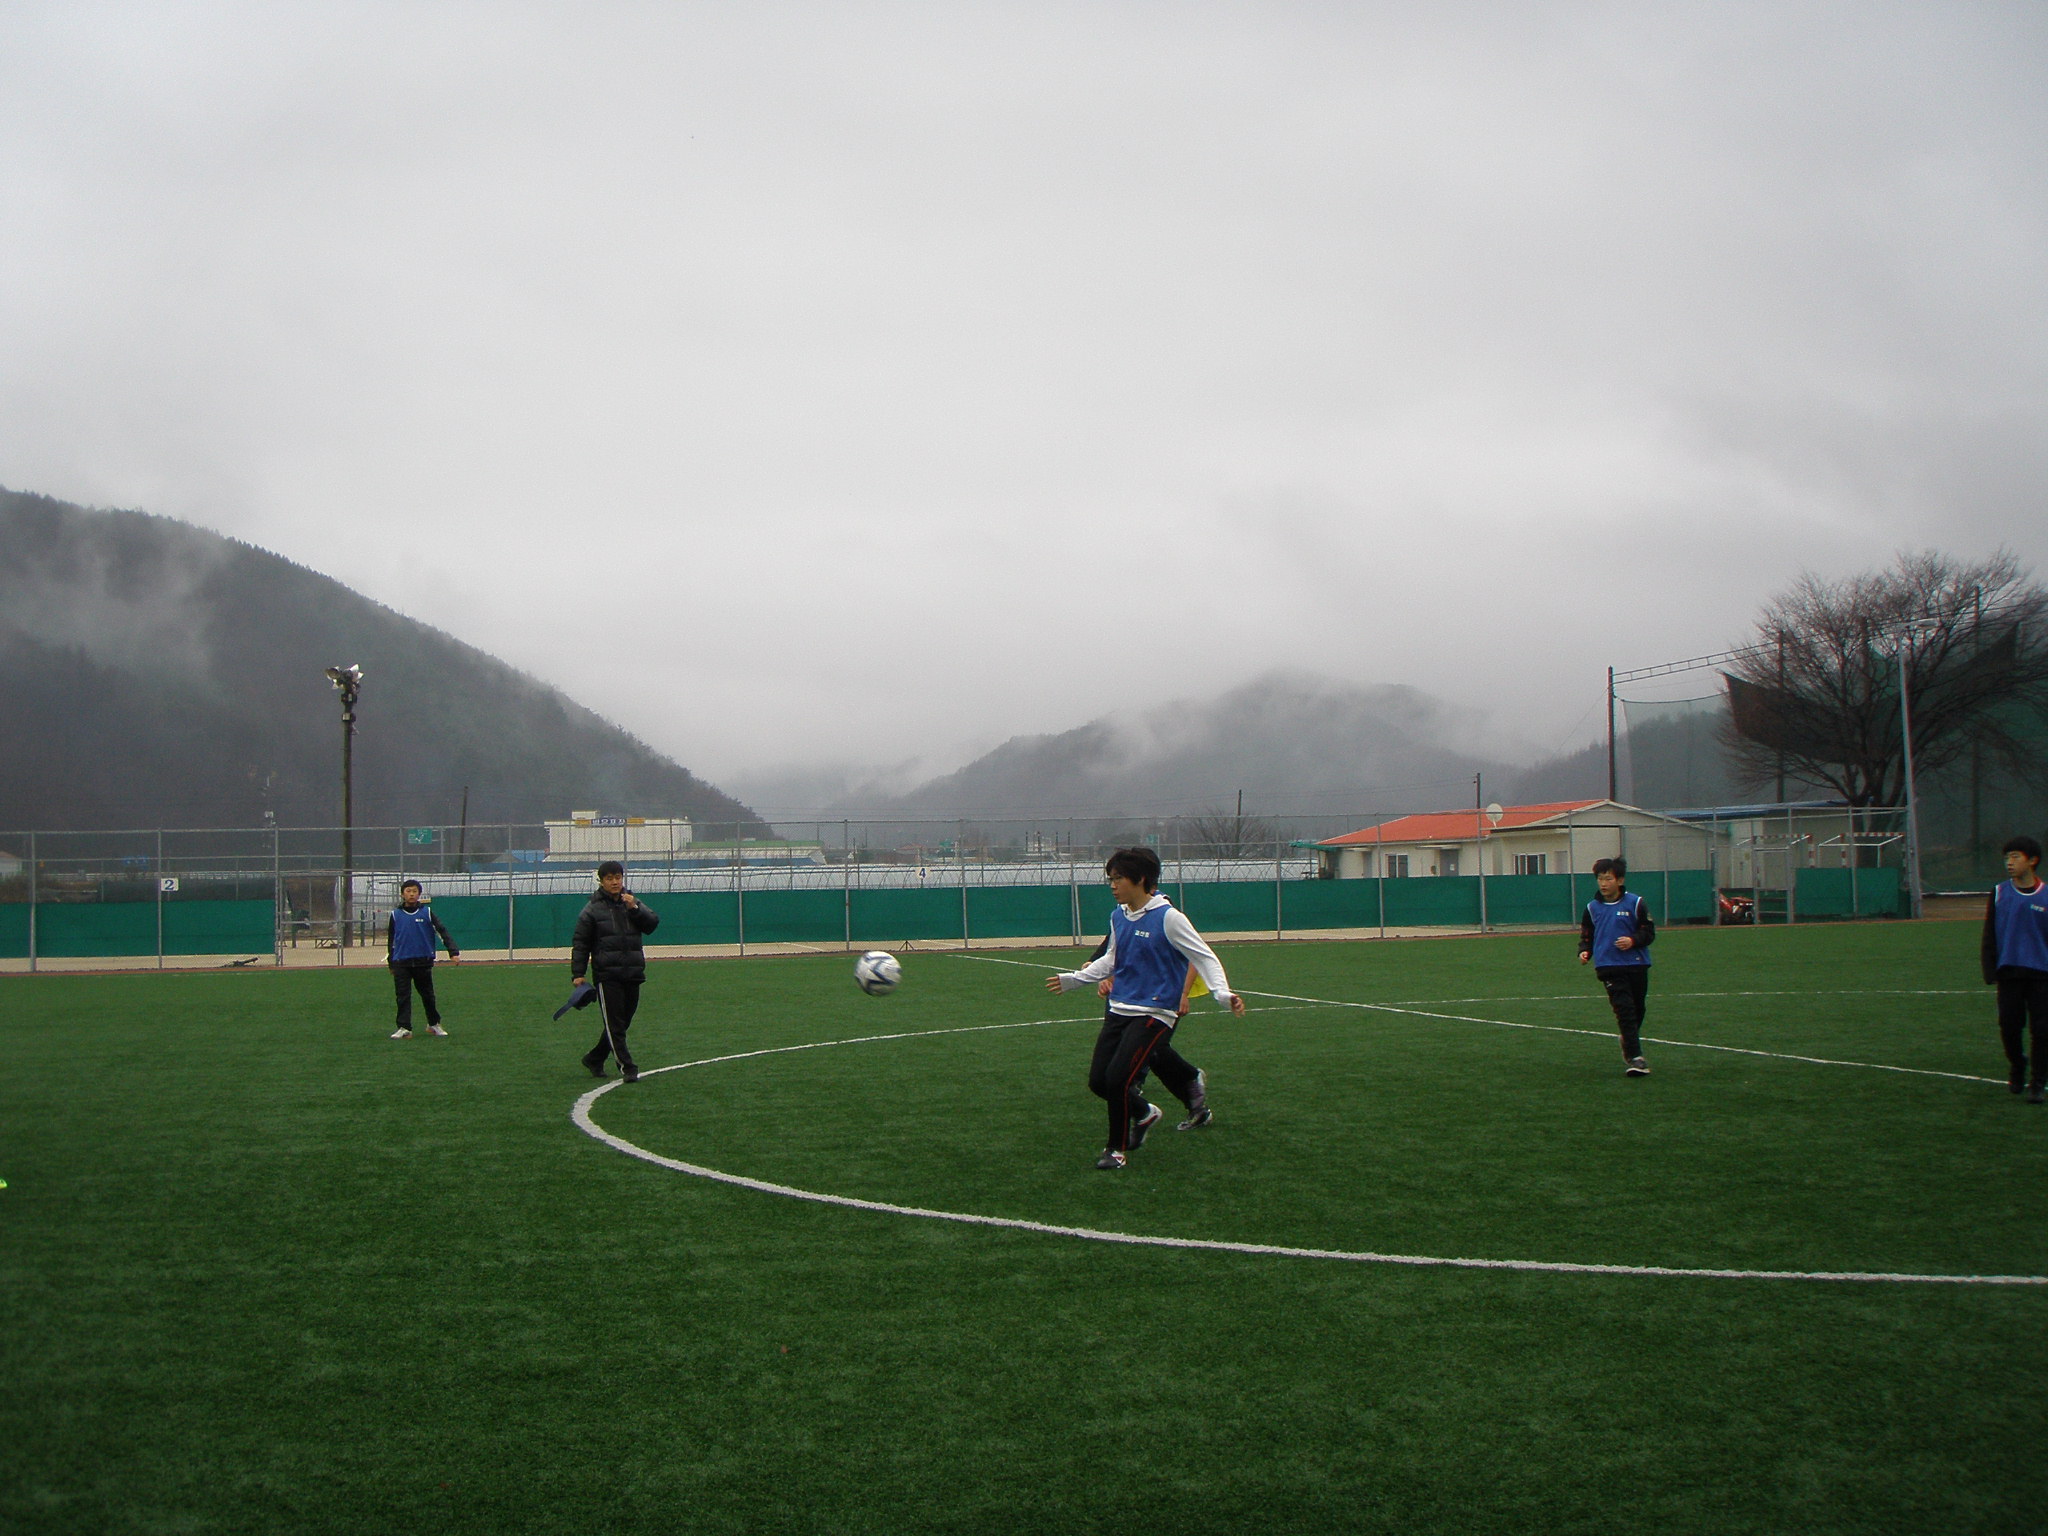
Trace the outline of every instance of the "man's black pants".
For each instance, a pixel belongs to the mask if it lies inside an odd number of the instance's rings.
[[[1107,1102],[1109,1113],[1109,1149],[1124,1150],[1128,1147],[1130,1123],[1145,1103],[1139,1088],[1147,1071],[1156,1071],[1164,1084],[1186,1104],[1193,1093],[1198,1071],[1173,1049],[1170,1042],[1174,1026],[1147,1015],[1130,1016],[1107,1012],[1091,1061],[1089,1089]]]
[[[396,996],[396,1028],[411,1029],[412,992],[416,988],[423,1003],[428,1025],[438,1024],[441,1018],[436,1001],[433,979],[434,960],[428,959],[413,961],[390,961]]]
[[[1998,1020],[2005,1053],[2014,1071],[2028,1070],[2031,1085],[2048,1085],[2048,973],[2017,967],[2001,967],[1997,975]],[[2024,1045],[2031,1034],[2031,1065]]]
[[[1649,966],[1600,966],[1595,973],[1606,991],[1620,1031],[1622,1055],[1630,1061],[1640,1055],[1640,1033],[1646,1009]]]
[[[636,1073],[637,1069],[627,1047],[626,1034],[637,1008],[642,981],[638,980],[601,980],[596,983],[600,994],[598,1001],[604,1030],[595,1046],[582,1060],[592,1069],[601,1068],[609,1056],[615,1055],[623,1073]]]

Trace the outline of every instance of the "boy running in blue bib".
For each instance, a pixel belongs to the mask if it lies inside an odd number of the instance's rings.
[[[1586,905],[1582,918],[1578,957],[1581,964],[1591,963],[1606,992],[1619,1029],[1626,1076],[1647,1076],[1650,1071],[1640,1051],[1640,1034],[1645,1011],[1651,959],[1648,950],[1655,937],[1654,923],[1644,898],[1625,889],[1626,860],[1602,858],[1592,865],[1599,895]]]
[[[1096,1167],[1109,1172],[1126,1167],[1128,1154],[1159,1115],[1147,1104],[1137,1117],[1143,1128],[1134,1125],[1133,1111],[1136,1086],[1170,1038],[1183,1006],[1190,965],[1216,998],[1240,1018],[1245,1012],[1244,1000],[1231,992],[1221,962],[1184,915],[1156,890],[1162,868],[1156,852],[1145,848],[1123,848],[1112,854],[1104,866],[1116,903],[1106,949],[1080,969],[1050,977],[1045,986],[1055,993],[1093,987],[1107,978],[1112,983],[1104,1029],[1090,1086],[1108,1102],[1109,1138]]]
[[[2038,874],[2043,845],[2023,835],[2008,842],[2003,850],[2008,879],[1995,888],[1988,903],[1982,942],[1982,970],[1985,983],[1996,985],[1999,1027],[2010,1068],[2008,1086],[2013,1094],[2025,1092],[2028,1103],[2041,1104],[2048,1099],[2048,1016],[2048,890]],[[2031,1034],[2031,1065],[2025,1048]]]

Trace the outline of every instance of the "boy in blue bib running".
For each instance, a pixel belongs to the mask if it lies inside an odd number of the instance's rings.
[[[1591,963],[1606,992],[1619,1029],[1626,1076],[1649,1076],[1649,1069],[1640,1051],[1640,1033],[1645,1011],[1651,961],[1648,950],[1655,937],[1654,923],[1644,898],[1625,889],[1626,860],[1602,858],[1592,865],[1598,892],[1583,912],[1578,957],[1581,964]]]
[[[1096,1168],[1110,1172],[1125,1168],[1129,1153],[1160,1114],[1148,1104],[1138,1117],[1143,1127],[1133,1126],[1133,1091],[1176,1025],[1188,985],[1190,965],[1215,997],[1240,1018],[1245,1012],[1244,1000],[1231,992],[1221,962],[1184,915],[1156,890],[1162,868],[1156,852],[1146,848],[1123,848],[1112,854],[1104,866],[1116,902],[1106,949],[1080,969],[1047,978],[1047,989],[1059,993],[1112,981],[1103,1040],[1097,1049],[1101,1070],[1091,1073],[1091,1087],[1108,1102],[1109,1139]]]
[[[2008,1087],[2013,1094],[2025,1093],[2029,1104],[2048,1102],[2048,1009],[2048,889],[2038,875],[2043,846],[2031,837],[2019,836],[2005,844],[2004,855],[2008,879],[1995,888],[1988,903],[1981,950],[1983,979],[1996,986],[1999,1026],[2010,1069]],[[2031,1066],[2025,1047],[2031,1034]]]

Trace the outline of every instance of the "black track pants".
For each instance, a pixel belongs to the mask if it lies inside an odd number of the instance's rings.
[[[2032,1085],[2048,1084],[2048,973],[2017,967],[2002,967],[1997,976],[1998,1021],[2005,1053],[2015,1071],[2029,1071]],[[2031,1035],[2031,1063],[2027,1049],[2027,1035]]]
[[[1154,1066],[1157,1053],[1162,1046],[1168,1047],[1173,1026],[1152,1017],[1109,1014],[1099,1036],[1091,1064],[1089,1089],[1107,1101],[1109,1122],[1108,1149],[1123,1150],[1128,1148],[1129,1129],[1134,1109],[1143,1101],[1137,1090],[1146,1072]]]
[[[1177,1098],[1192,1111],[1199,1071],[1177,1051],[1170,1036],[1156,1046],[1149,1060],[1149,1070]],[[1105,1079],[1109,1057],[1113,1053],[1116,1036],[1124,1020],[1106,1009],[1103,1030],[1098,1038],[1090,1076],[1091,1090],[1104,1097],[1102,1088],[1096,1085]],[[1141,1073],[1131,1092],[1133,1114],[1141,1113],[1145,1075]]]
[[[434,962],[430,959],[417,961],[391,961],[389,967],[392,973],[396,997],[396,1028],[411,1029],[412,992],[416,988],[424,1008],[427,1021],[430,1025],[438,1024],[442,1018],[437,1007],[433,978]]]
[[[585,1064],[593,1068],[602,1067],[609,1056],[615,1055],[623,1072],[638,1071],[628,1049],[626,1035],[637,1008],[642,983],[638,981],[604,980],[599,982],[602,1031],[597,1042],[584,1058]]]
[[[1596,975],[1605,989],[1620,1032],[1622,1055],[1631,1060],[1640,1055],[1640,1033],[1645,1013],[1649,976],[1649,966],[1612,966],[1597,968]]]

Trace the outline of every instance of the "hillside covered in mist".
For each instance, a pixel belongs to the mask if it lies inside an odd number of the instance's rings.
[[[471,822],[536,821],[582,807],[754,824],[751,810],[572,699],[473,647],[278,556],[169,518],[128,511],[91,511],[45,497],[0,490],[0,822],[0,828],[258,826],[269,811],[284,825],[332,825],[339,820],[340,709],[322,668],[358,662],[367,674],[354,757],[356,822],[366,825],[454,822],[466,784]]]
[[[1166,702],[1129,716],[1103,717],[1062,733],[1014,737],[970,764],[897,795],[856,792],[822,814],[912,819],[990,816],[1159,816],[1228,810],[1242,789],[1247,810],[1262,814],[1401,813],[1470,803],[1473,774],[1483,772],[1489,799],[1556,798],[1605,794],[1605,753],[1586,750],[1533,767],[1517,766],[1496,743],[1486,716],[1406,686],[1359,686],[1309,674],[1278,672],[1212,698]]]

